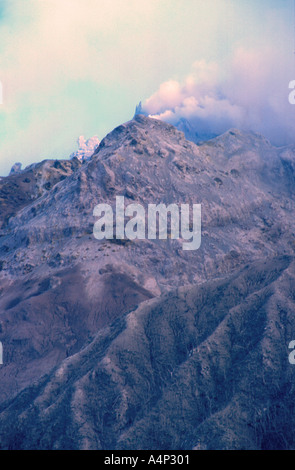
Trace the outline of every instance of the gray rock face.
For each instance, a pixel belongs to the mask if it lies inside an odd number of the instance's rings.
[[[23,165],[19,162],[16,162],[12,167],[10,173],[10,175],[16,174],[21,172],[22,166]]]
[[[276,149],[260,135],[232,130],[210,141],[197,145],[186,140],[183,133],[168,124],[139,115],[131,121],[118,127],[102,141],[91,159],[83,164],[76,159],[66,162],[70,167],[52,174],[52,163],[46,163],[50,168],[50,187],[44,188],[44,179],[38,177],[22,202],[11,203],[12,209],[0,213],[3,222],[0,237],[0,339],[4,348],[4,364],[0,369],[3,433],[0,429],[1,447],[88,448],[209,448],[293,446],[288,425],[277,405],[276,396],[285,393],[284,406],[289,407],[293,368],[289,365],[286,344],[292,340],[293,313],[294,199],[295,152],[292,147]],[[137,202],[146,207],[148,203],[202,204],[202,244],[200,250],[184,252],[180,240],[97,241],[93,235],[93,208],[100,203],[108,203],[114,207],[116,194],[125,196],[126,203]],[[273,431],[269,423],[276,412],[282,430],[271,440]],[[250,386],[257,379],[258,383],[251,396],[249,410],[243,409]],[[12,187],[16,174],[0,181]],[[25,390],[11,402],[6,401],[36,381],[36,386]],[[134,357],[127,352],[133,351],[137,327],[139,336]],[[230,432],[226,435],[226,425],[236,415]],[[194,354],[199,347],[205,347],[202,357]],[[278,376],[275,389],[271,385],[275,372]],[[268,389],[269,395],[265,406],[263,393]],[[240,375],[238,380],[231,375],[236,369]],[[148,398],[139,405],[143,392]],[[176,306],[167,303],[171,295]],[[188,306],[184,298],[194,298]],[[154,430],[158,425],[163,437]],[[188,429],[186,438],[182,426]]]
[[[201,132],[195,128],[197,127],[191,123],[191,122],[184,118],[182,118],[176,123],[175,128],[176,126],[178,130],[182,131],[185,135],[186,139],[195,143],[199,143],[203,141],[207,141],[216,137],[218,135],[211,133],[209,133]]]

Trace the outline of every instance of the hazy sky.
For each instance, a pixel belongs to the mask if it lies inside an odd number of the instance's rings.
[[[162,115],[172,122],[181,117],[188,117],[202,127],[223,131],[226,126],[248,128],[261,132],[278,144],[292,141],[295,129],[295,107],[288,103],[288,84],[295,76],[295,16],[293,0],[80,0],[0,0],[0,80],[3,85],[3,102],[0,106],[0,175],[7,174],[13,163],[19,161],[25,165],[42,159],[67,157],[75,148],[75,141],[81,134],[88,138],[96,134],[100,139],[114,127],[132,118],[136,104],[142,99],[151,115]]]

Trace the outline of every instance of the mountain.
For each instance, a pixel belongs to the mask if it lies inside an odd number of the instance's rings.
[[[209,132],[201,132],[188,120],[184,118],[181,118],[175,125],[176,128],[184,133],[187,140],[191,141],[197,144],[198,143],[203,141],[207,141],[217,137],[217,135]]]
[[[15,399],[1,406],[0,448],[5,449],[102,449],[106,450],[151,449],[169,450],[196,449],[206,450],[277,449],[294,448],[294,390],[295,368],[288,365],[286,345],[295,328],[294,307],[294,261],[287,256],[268,261],[257,262],[233,275],[195,287],[184,287],[159,299],[144,302],[135,310],[98,332],[94,340],[78,353],[70,357],[46,377],[24,391]]]
[[[293,147],[275,148],[263,136],[232,129],[223,135],[197,145],[187,140],[182,132],[169,124],[137,114],[133,120],[116,128],[102,140],[91,158],[82,164],[77,158],[66,161],[47,161],[0,180],[1,213],[0,252],[0,338],[4,351],[4,365],[0,367],[0,388],[1,414],[0,447],[5,448],[179,448],[293,447],[290,426],[285,415],[291,406],[293,369],[288,360],[288,343],[293,340],[294,284],[294,196],[295,152]],[[127,204],[138,203],[145,207],[150,203],[202,204],[202,244],[200,250],[185,252],[181,240],[96,240],[93,235],[93,208],[101,202],[114,206],[117,195],[124,196]],[[280,430],[276,435],[271,423],[272,418]]]
[[[16,162],[12,167],[9,175],[11,175],[19,173],[22,171],[22,163],[18,162]]]
[[[208,131],[205,132],[200,130],[196,124],[187,119],[182,117],[179,121],[174,124],[176,128],[180,131],[184,133],[186,139],[197,144],[201,142],[210,140],[216,137],[218,135]],[[137,106],[136,105],[135,111],[134,118],[139,115],[147,117],[150,115],[145,111],[144,106],[143,106],[141,100]]]

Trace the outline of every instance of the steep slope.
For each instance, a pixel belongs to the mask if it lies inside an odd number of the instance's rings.
[[[29,204],[34,200],[38,198],[47,191],[51,189],[54,185],[63,180],[80,167],[80,163],[76,158],[70,161],[66,160],[56,160],[54,161],[46,160],[38,164],[32,165],[23,170],[18,169],[16,172],[13,167],[11,173],[8,177],[4,177],[0,179],[0,228],[13,216],[21,209]]]
[[[199,146],[187,141],[182,133],[169,124],[137,115],[133,120],[117,128],[102,141],[93,157],[82,165],[76,161],[77,168],[50,189],[43,191],[36,199],[16,208],[14,216],[10,216],[0,233],[0,339],[4,347],[4,365],[0,369],[0,400],[6,400],[60,363],[64,358],[75,353],[102,328],[146,300],[181,286],[204,282],[235,272],[238,268],[256,260],[294,254],[294,149],[275,149],[261,136],[233,130],[218,138]],[[136,240],[132,242],[98,241],[93,237],[93,209],[99,202],[107,202],[114,206],[116,195],[125,195],[126,203],[138,202],[145,206],[149,203],[202,203],[202,245],[199,251],[183,252],[181,240]]]
[[[282,257],[264,262],[257,262],[234,275],[196,287],[185,287],[163,297],[143,303],[140,307],[99,332],[94,340],[79,353],[65,360],[54,372],[23,392],[15,400],[0,406],[0,448],[5,449],[213,449],[294,449],[294,390],[295,368],[288,363],[288,345],[295,330],[294,304],[295,298],[295,261],[288,257]]]

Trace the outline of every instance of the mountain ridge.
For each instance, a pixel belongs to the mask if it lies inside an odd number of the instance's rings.
[[[241,291],[245,299],[245,331],[241,333],[244,342],[251,334],[251,310],[258,301],[258,319],[274,316],[284,332],[281,344],[275,343],[285,376],[277,385],[283,391],[283,382],[291,384],[286,344],[291,341],[293,260],[295,247],[294,206],[295,148],[275,148],[262,136],[232,129],[223,135],[197,145],[185,139],[184,134],[171,125],[139,114],[132,120],[117,127],[102,140],[90,159],[82,163],[76,159],[60,162],[46,161],[0,181],[0,190],[9,184],[7,197],[14,192],[20,195],[24,177],[32,178],[31,187],[21,202],[12,200],[11,207],[0,212],[0,331],[0,339],[4,348],[4,364],[0,369],[3,432],[0,436],[2,447],[27,447],[34,446],[57,447],[78,446],[79,435],[84,443],[81,447],[110,448],[115,435],[125,449],[137,442],[145,446],[143,424],[139,424],[140,410],[135,403],[124,418],[124,427],[129,419],[139,421],[126,437],[118,431],[122,423],[119,418],[100,417],[90,430],[81,436],[63,414],[50,415],[53,427],[68,425],[74,441],[55,441],[49,424],[47,441],[43,442],[30,409],[33,394],[41,394],[42,384],[54,382],[54,370],[84,351],[85,346],[94,343],[97,335],[104,335],[109,345],[114,331],[123,331],[126,317],[136,319],[138,309],[160,302],[162,310],[170,295],[174,296],[180,318],[185,319],[187,308],[181,299],[181,289],[206,292],[207,303],[200,297],[204,315],[200,312],[199,330],[206,329],[211,319],[224,312],[223,299],[217,288],[215,304],[211,304],[210,293],[216,284],[224,285],[221,292],[228,288],[227,300],[238,304]],[[180,240],[95,240],[93,233],[93,208],[102,201],[114,207],[116,195],[124,196],[127,203],[139,203],[144,206],[150,203],[202,204],[202,244],[199,250],[189,253],[183,252]],[[176,448],[221,446],[246,446],[245,440],[226,438],[224,425],[214,443],[203,430],[202,436],[182,443],[178,440],[184,431],[179,424],[178,435],[173,437]],[[180,357],[184,353],[176,331],[169,328],[165,342],[169,354],[178,359],[170,342],[177,341]],[[247,434],[253,447],[274,446],[269,437],[255,428],[260,437],[256,440]],[[140,362],[145,363],[146,344],[159,334],[155,330],[148,340],[143,333],[142,351],[138,351]],[[198,332],[193,322],[182,326],[184,337],[197,337]],[[18,413],[25,403],[28,408],[24,415],[30,433],[25,437]],[[268,280],[277,269],[281,271],[284,280],[268,284]],[[248,299],[245,282],[252,282],[257,294]],[[147,421],[155,424],[152,409],[146,408]],[[95,430],[103,424],[106,434],[95,438]],[[208,409],[201,399],[197,408],[201,414]],[[259,345],[267,339],[264,330],[260,328]],[[125,355],[126,342],[118,349],[118,358]],[[171,431],[173,419],[168,425],[161,428],[164,435]],[[117,386],[104,384],[111,397]],[[253,280],[246,281],[242,269],[252,273]],[[153,377],[167,372],[157,369],[153,362]],[[158,326],[159,319],[151,307],[150,316]],[[229,341],[224,331],[220,337],[220,343]],[[214,333],[218,344],[219,328],[217,323]],[[260,282],[266,282],[263,293],[258,289]],[[278,287],[271,295],[267,292],[277,283]],[[233,289],[237,276],[242,284]],[[259,363],[264,371],[265,365],[258,354]],[[177,402],[174,390],[171,408]],[[160,377],[155,389],[160,394]],[[169,323],[169,311],[162,320]],[[288,447],[294,443],[288,433]],[[46,415],[43,404],[38,413]],[[226,357],[231,357],[231,351],[225,348]],[[214,395],[210,399],[214,405],[218,397]],[[262,411],[262,402],[258,400],[258,411]],[[184,400],[191,399],[184,389]],[[135,388],[138,372],[132,379]],[[29,177],[25,171],[36,172]],[[282,299],[279,292],[287,290]],[[125,379],[122,368],[120,381]],[[12,433],[7,430],[14,422]],[[73,408],[80,406],[78,398]],[[271,355],[276,354],[269,345]]]

